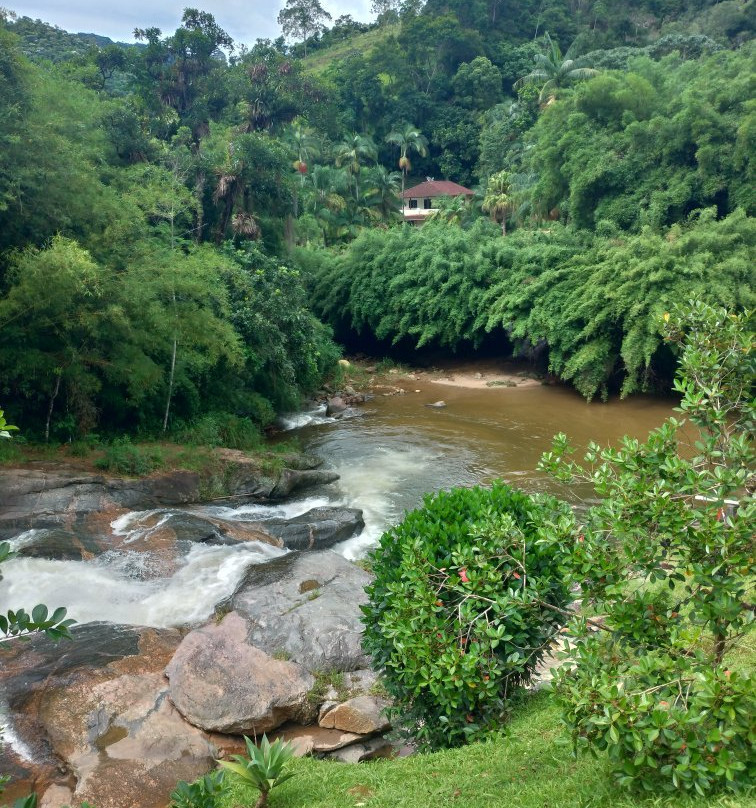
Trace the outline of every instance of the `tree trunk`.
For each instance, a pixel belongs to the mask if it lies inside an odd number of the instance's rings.
[[[502,234],[505,238],[506,234],[506,217],[505,215],[502,219]]]
[[[168,423],[174,380],[175,369],[177,350],[177,338],[174,334],[172,355],[166,404],[163,425],[163,432],[166,432]]]
[[[51,420],[55,400],[59,392],[62,373],[58,373],[54,390],[50,399],[45,428],[45,443],[49,442],[49,436]]]

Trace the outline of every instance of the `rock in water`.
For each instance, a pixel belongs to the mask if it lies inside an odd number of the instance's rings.
[[[442,400],[432,403],[426,404],[427,407],[432,408],[439,409],[444,408],[448,405]]]
[[[259,735],[277,727],[288,720],[306,720],[311,709],[306,698],[315,683],[314,677],[297,664],[273,658],[249,642],[246,620],[232,611],[220,624],[211,624],[191,632],[185,637],[165,671],[170,681],[170,697],[174,705],[189,722],[208,731]]]
[[[304,514],[288,519],[269,519],[259,525],[260,528],[281,541],[285,547],[294,550],[326,549],[359,533],[364,527],[363,513],[360,509],[329,507],[314,508]]]
[[[328,400],[326,408],[326,416],[330,417],[336,415],[342,414],[347,408],[345,401],[340,396],[336,396]]]

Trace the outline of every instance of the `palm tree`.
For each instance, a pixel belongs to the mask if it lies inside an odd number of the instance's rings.
[[[402,182],[401,186],[402,202],[402,208],[404,211],[404,200],[403,196],[405,189],[405,184],[407,172],[411,169],[411,163],[408,156],[408,152],[413,150],[421,156],[427,156],[427,140],[413,124],[405,124],[402,128],[391,132],[386,138],[387,142],[399,146],[400,153],[399,166],[402,172]]]
[[[345,167],[354,180],[355,199],[359,199],[359,173],[365,160],[375,161],[377,157],[377,147],[370,136],[354,134],[351,138],[344,141],[336,147],[336,165]]]
[[[589,67],[581,66],[578,60],[569,58],[570,50],[563,56],[558,44],[547,32],[544,37],[547,52],[535,55],[535,67],[530,73],[516,81],[513,86],[518,89],[528,84],[541,84],[539,102],[543,103],[547,97],[554,98],[557,89],[565,86],[574,81],[583,80],[597,75],[599,71]]]
[[[506,236],[506,221],[513,205],[513,199],[511,195],[511,181],[508,172],[502,171],[491,176],[488,182],[485,196],[482,205],[482,210],[489,213],[493,220],[502,224],[502,235]]]
[[[388,171],[383,165],[377,165],[368,171],[364,192],[364,197],[368,205],[377,209],[384,220],[389,220],[393,217],[398,217],[397,206],[397,196],[400,180],[400,173],[395,171]]]

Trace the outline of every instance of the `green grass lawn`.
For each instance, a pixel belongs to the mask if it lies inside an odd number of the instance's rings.
[[[359,764],[345,764],[304,758],[292,763],[296,776],[271,793],[269,805],[274,808],[451,808],[629,808],[633,806],[668,806],[676,808],[756,808],[756,793],[718,796],[708,798],[658,795],[648,797],[623,791],[613,784],[605,758],[573,758],[569,747],[558,742],[564,738],[559,722],[559,713],[546,692],[527,697],[503,736],[463,748],[393,760],[382,760]],[[222,804],[226,808],[255,805],[256,792],[235,784]]]

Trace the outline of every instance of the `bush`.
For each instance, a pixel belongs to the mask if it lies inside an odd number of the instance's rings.
[[[259,426],[248,418],[221,412],[211,412],[198,419],[175,433],[175,437],[178,441],[198,446],[221,447],[243,450],[252,450],[259,449],[263,442]]]
[[[402,523],[385,533],[371,558],[376,578],[368,588],[369,602],[363,607],[365,626],[364,645],[383,674],[386,687],[396,703],[395,713],[422,744],[432,747],[457,745],[477,736],[501,721],[516,687],[527,682],[564,619],[563,615],[570,596],[559,569],[567,552],[566,540],[574,523],[569,507],[548,496],[530,496],[497,482],[490,488],[461,488],[425,497],[424,507],[408,514]]]
[[[686,420],[671,418],[643,443],[626,437],[617,450],[590,445],[584,468],[566,458],[570,451],[565,435],[557,438],[554,451],[545,456],[541,464],[562,480],[590,480],[603,500],[589,511],[572,560],[575,578],[581,582],[584,594],[605,617],[601,634],[587,632],[584,620],[575,625],[574,667],[562,670],[556,678],[556,690],[576,749],[607,750],[620,783],[652,790],[658,788],[695,790],[702,795],[719,786],[738,788],[753,782],[756,702],[752,678],[731,669],[728,654],[743,643],[754,624],[754,498],[756,457],[752,441],[755,410],[752,395],[754,375],[752,318],[699,303],[664,316],[664,339],[683,346],[675,388],[682,396],[680,409]]]
[[[135,476],[142,476],[148,474],[162,466],[164,462],[162,453],[158,447],[142,447],[133,445],[129,437],[125,436],[114,440],[105,450],[103,457],[95,461],[95,465],[101,469],[121,474]]]

